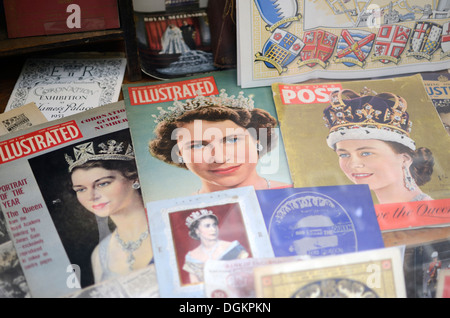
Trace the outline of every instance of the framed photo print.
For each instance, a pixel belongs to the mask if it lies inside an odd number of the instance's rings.
[[[255,190],[251,187],[244,187],[235,189],[181,198],[151,202],[147,204],[147,210],[161,297],[204,297],[203,276],[203,268],[208,260],[229,260],[250,258],[273,257],[273,252],[256,195]]]

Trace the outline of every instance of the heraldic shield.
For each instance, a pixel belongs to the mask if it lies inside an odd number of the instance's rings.
[[[375,34],[367,31],[354,29],[343,29],[341,33],[337,46],[337,55],[334,61],[337,63],[342,63],[347,66],[351,67],[357,65],[361,67],[365,65],[366,60],[373,46],[375,38]]]
[[[398,64],[400,60],[400,56],[404,51],[408,42],[409,37],[411,33],[411,28],[399,25],[382,25],[379,30],[375,41],[375,45],[374,52],[372,60],[387,64],[391,62]]]
[[[270,27],[275,28],[286,28],[290,25],[292,21],[299,20],[298,11],[298,5],[297,0],[253,0],[262,18]]]
[[[442,51],[441,54],[441,58],[449,57],[450,55],[450,22],[446,22],[443,26],[443,30],[441,38],[441,47]]]
[[[318,64],[323,68],[326,68],[329,63],[328,61],[330,57],[331,57],[336,45],[338,37],[333,34],[323,30],[314,30],[305,32],[303,37],[303,41],[305,45],[301,52],[301,61],[299,62],[299,66],[307,65],[309,67],[313,67]]]
[[[418,59],[426,58],[426,59],[430,60],[435,52],[439,47],[443,28],[439,25],[435,23],[431,22],[416,22],[412,35],[410,39],[410,46],[408,51],[407,56],[412,56]]]
[[[275,68],[278,72],[280,74],[287,71],[287,66],[295,60],[304,46],[304,43],[296,36],[289,32],[280,29],[276,29],[264,45],[262,53],[257,52],[255,61],[263,61],[268,68]]]

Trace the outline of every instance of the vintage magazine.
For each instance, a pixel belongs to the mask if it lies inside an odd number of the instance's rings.
[[[317,257],[356,252],[385,247],[382,237],[368,185],[344,185],[303,188],[292,188],[265,190],[258,190],[257,194],[268,232],[276,257],[284,257],[296,255],[308,257]]]
[[[405,73],[440,70],[449,68],[450,49],[450,5],[448,1],[416,0],[369,0],[359,1],[337,0],[261,0],[247,1],[241,0],[237,2],[238,44],[238,64],[240,83],[243,87],[265,86],[275,82],[296,83],[315,78],[342,79],[370,78]]]
[[[265,127],[249,129],[246,131],[259,132],[258,140],[262,147],[261,155],[248,161],[251,166],[247,166],[244,156],[254,151],[253,146],[245,147],[230,137],[223,141],[228,145],[237,145],[239,149],[229,151],[227,158],[236,164],[244,163],[243,168],[253,173],[255,163],[258,176],[263,178],[261,187],[288,186],[292,184],[283,143],[280,135],[278,126],[273,126],[276,121],[276,112],[270,87],[242,90],[236,85],[236,70],[228,70],[175,80],[123,85],[123,93],[140,177],[144,202],[189,196],[199,193],[204,185],[204,180],[210,181],[210,177],[203,177],[196,167],[186,168],[180,160],[191,160],[195,164],[198,159],[203,163],[203,156],[208,156],[208,152],[215,143],[210,141],[217,136],[221,140],[229,132],[233,136],[234,126],[224,127],[224,132],[216,130],[220,122],[212,122],[212,130],[208,125],[208,121],[198,120],[199,124],[194,133],[180,128],[178,132],[186,132],[185,136],[190,136],[196,139],[195,149],[202,149],[206,152],[198,158],[189,159],[183,159],[177,149],[178,145],[169,146],[170,158],[158,157],[149,151],[149,143],[156,139],[155,130],[157,123],[161,125],[175,118],[181,108],[190,100],[194,100],[198,93],[206,98],[213,96],[221,99],[220,95],[226,94],[225,100],[250,105],[254,105],[253,113],[264,113],[262,123],[269,121],[270,129]],[[220,176],[241,178],[243,169],[224,171],[219,171],[215,178],[221,180]],[[177,138],[175,134],[177,130],[173,129],[160,140],[169,143],[176,143]],[[230,184],[223,183],[224,186],[232,186],[236,183],[232,179]],[[185,152],[192,154],[197,153],[193,149]],[[175,103],[174,99],[183,104],[176,103],[177,107],[173,108]],[[239,96],[242,91],[244,96]]]
[[[371,190],[381,231],[444,225],[449,223],[450,189],[450,140],[429,97],[426,92],[420,75],[364,81],[344,81],[304,84],[273,84],[274,97],[294,187],[305,187],[359,183],[369,184]]]
[[[167,200],[154,201],[147,204],[148,217],[154,250],[156,268],[160,289],[161,297],[205,297],[204,284],[203,264],[194,257],[197,249],[204,249],[208,248],[204,241],[203,237],[210,240],[214,237],[218,236],[218,242],[210,249],[207,260],[226,260],[256,258],[266,258],[274,256],[257,198],[253,187],[243,187],[234,189]],[[216,220],[217,230],[204,236],[200,234],[196,237],[191,229],[192,224],[198,220],[209,217]]]
[[[121,162],[134,163],[134,159],[125,108],[123,101],[99,107],[73,116],[45,123],[0,137],[0,198],[2,214],[0,230],[2,234],[1,252],[4,256],[0,275],[5,283],[4,290],[6,297],[52,297],[67,296],[101,281],[94,278],[94,269],[91,262],[91,257],[99,242],[108,237],[119,227],[119,223],[102,214],[101,209],[108,205],[100,195],[100,189],[111,183],[118,178],[117,174],[98,175],[93,172],[108,171],[97,167],[96,170],[76,170],[78,176],[75,181],[75,169],[71,177],[70,168],[94,159],[117,159]],[[91,188],[97,189],[89,191],[94,202],[99,202],[95,208],[99,213],[90,212],[78,192],[82,193]],[[116,197],[121,198],[121,203],[125,200],[120,193],[133,193],[137,191],[130,184],[129,192],[124,187]],[[143,243],[145,255],[151,255],[150,239]],[[142,218],[146,220],[145,211],[142,207]],[[120,253],[114,259],[125,261],[123,257],[119,257]],[[148,229],[147,221],[143,226]],[[137,203],[143,201],[133,200]]]
[[[256,296],[262,298],[397,298],[406,298],[404,275],[400,248],[394,247],[335,256],[328,256],[324,258],[277,264],[259,267],[254,269]]]
[[[407,298],[438,298],[442,297],[442,288],[446,283],[448,287],[448,279],[444,278],[441,273],[450,268],[450,241],[447,239],[405,246],[404,270]]]
[[[47,122],[47,120],[40,110],[38,108],[35,103],[30,103],[0,114],[0,135],[3,135],[12,132],[31,127],[31,126]]]
[[[122,57],[102,57],[91,54],[92,58],[72,58],[68,56],[59,58],[29,58],[24,65],[6,106],[6,111],[19,107],[33,101],[49,121],[57,119],[91,109],[95,107],[112,103],[118,101],[125,72],[126,59]]]
[[[421,74],[426,90],[438,112],[440,108],[450,108],[450,73],[448,69],[444,71],[436,72],[422,72]]]
[[[450,135],[450,73],[448,69],[444,71],[436,72],[425,72],[421,73],[424,83],[426,90],[432,101],[448,134]]]
[[[210,26],[207,14],[206,9],[199,9],[197,4],[197,8],[186,9],[182,12],[136,12],[137,23],[137,35],[141,67],[142,71],[148,75],[160,79],[173,79],[193,75],[199,73],[211,72],[217,70],[214,64],[214,58],[212,50]]]

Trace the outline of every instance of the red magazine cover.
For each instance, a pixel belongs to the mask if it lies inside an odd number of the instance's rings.
[[[109,29],[119,28],[120,24],[117,0],[80,0],[75,3],[64,2],[55,0],[41,0],[37,6],[36,1],[30,0],[3,0],[7,27],[8,37],[13,38],[33,36],[80,32]]]

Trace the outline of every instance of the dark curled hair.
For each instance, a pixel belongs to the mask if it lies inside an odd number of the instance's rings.
[[[412,163],[409,170],[417,185],[420,186],[430,181],[433,172],[434,162],[434,158],[432,152],[428,148],[422,147],[418,148],[414,151],[407,147],[401,144],[394,142],[387,142],[391,147],[397,154],[401,154],[405,153],[409,155],[412,159]]]
[[[88,161],[85,163],[76,167],[72,170],[71,175],[75,171],[79,169],[83,169],[85,170],[95,168],[103,168],[107,170],[114,171],[119,171],[126,179],[130,180],[134,180],[138,179],[138,176],[136,164],[134,160],[94,160],[92,161]],[[70,187],[72,184],[70,181]]]
[[[276,141],[272,135],[272,130],[277,124],[276,119],[265,110],[256,108],[252,110],[219,106],[202,107],[186,112],[175,120],[170,122],[162,122],[158,124],[155,130],[155,138],[149,142],[149,152],[155,157],[167,163],[187,169],[185,164],[177,162],[171,159],[178,156],[177,140],[173,138],[172,133],[175,129],[180,127],[195,120],[203,120],[217,122],[231,120],[239,126],[252,131],[256,133],[255,139],[260,141],[260,129],[266,129],[267,141],[264,139],[264,149],[259,152],[260,157],[272,149],[272,141]]]
[[[445,114],[450,113],[450,105],[446,105],[444,106],[436,107],[437,112],[440,114]]]

